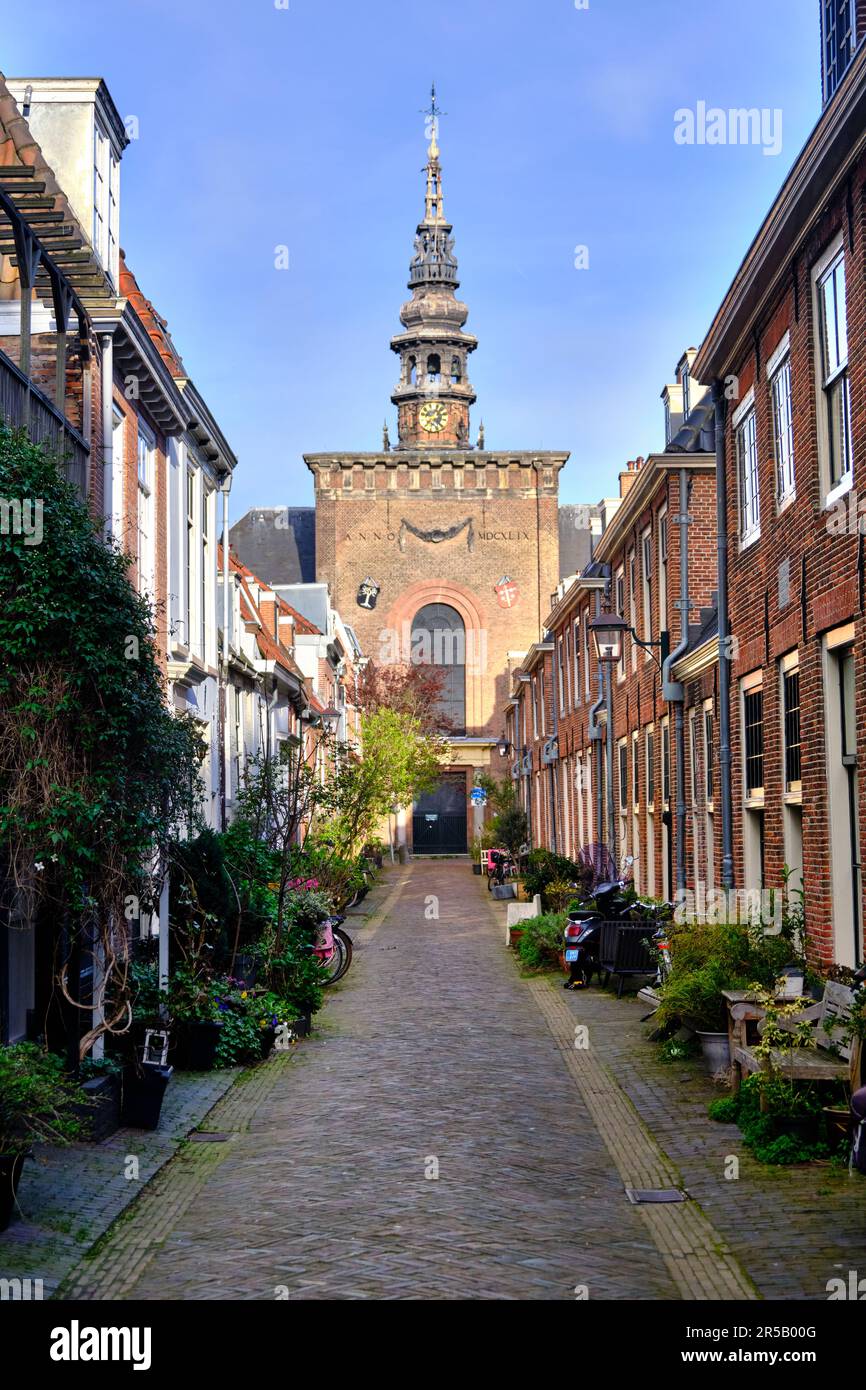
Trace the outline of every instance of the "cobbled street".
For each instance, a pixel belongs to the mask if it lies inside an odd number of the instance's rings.
[[[171,1299],[548,1299],[821,1297],[835,1254],[847,1261],[844,1242],[833,1247],[832,1225],[852,1221],[850,1257],[864,1247],[863,1219],[839,1175],[821,1175],[833,1190],[822,1202],[822,1247],[800,1266],[786,1241],[785,1212],[795,1200],[807,1209],[816,1171],[763,1177],[753,1163],[740,1192],[722,1180],[722,1158],[737,1131],[705,1121],[705,1083],[696,1077],[690,1090],[691,1140],[673,1162],[641,1122],[614,1074],[636,1087],[636,1104],[673,1135],[678,1101],[664,1091],[689,1079],[640,1066],[653,1052],[638,1036],[639,1004],[605,995],[565,996],[557,979],[522,980],[504,944],[504,912],[464,861],[421,861],[387,874],[371,924],[357,929],[354,968],[332,995],[313,1038],[255,1071],[216,1105],[201,1128],[225,1139],[187,1145],[65,1284],[61,1297]],[[674,1187],[701,1187],[700,1202],[637,1208],[626,1199],[625,1186]],[[591,1019],[590,1033],[604,1048],[574,1049],[577,1016]],[[597,1056],[615,1039],[615,1073]],[[758,1232],[756,1272],[743,1269]],[[727,1228],[741,1239],[737,1259],[726,1242]],[[715,1153],[699,1136],[715,1130]]]

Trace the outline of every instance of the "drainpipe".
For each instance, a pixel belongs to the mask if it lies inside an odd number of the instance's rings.
[[[601,836],[604,818],[603,811],[603,751],[601,746],[602,732],[598,722],[598,717],[605,702],[604,692],[602,663],[598,663],[597,679],[598,699],[589,710],[588,729],[589,740],[596,744],[596,828],[598,836]],[[595,616],[599,615],[601,611],[600,593],[596,590],[595,599]]]
[[[107,538],[115,532],[115,517],[119,512],[121,499],[114,496],[113,423],[113,337],[109,334],[103,334],[101,339],[102,353],[102,375],[101,380],[102,414],[103,494],[103,508],[105,515],[105,533]],[[121,543],[123,537],[116,537]]]
[[[732,816],[732,767],[730,721],[731,678],[730,659],[728,592],[727,482],[725,459],[726,399],[722,380],[716,379],[712,387],[715,412],[716,485],[717,509],[717,564],[719,659],[719,752],[722,837],[721,884],[725,892],[734,888]]]
[[[606,709],[607,794],[608,836],[609,847],[614,863],[614,873],[618,875],[619,867],[616,825],[614,782],[615,769],[614,758],[613,709],[613,693],[612,670],[609,663],[605,663],[604,673]]]

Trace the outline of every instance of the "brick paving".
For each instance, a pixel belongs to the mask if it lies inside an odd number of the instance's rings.
[[[151,1132],[121,1128],[100,1144],[77,1144],[62,1148],[37,1145],[34,1158],[25,1164],[18,1194],[19,1210],[6,1232],[0,1232],[0,1278],[42,1279],[45,1298],[50,1297],[88,1249],[136,1198],[143,1187],[174,1155],[181,1140],[234,1082],[238,1069],[206,1073],[175,1073],[166,1092],[159,1131]],[[128,1177],[130,1156],[138,1159],[138,1179]]]
[[[188,1147],[91,1261],[85,1261],[68,1288],[68,1297],[166,1299],[382,1298],[393,1299],[571,1299],[581,1284],[591,1297],[676,1298],[676,1285],[639,1212],[624,1200],[622,1181],[562,1060],[555,1038],[505,950],[484,887],[465,862],[419,862],[393,872],[385,917],[358,931],[354,966],[325,1009],[320,1033],[300,1048],[227,1143]],[[154,1231],[155,1213],[175,1203],[171,1224]],[[208,1121],[223,1128],[228,1097]],[[439,898],[439,920],[425,919],[434,894]]]
[[[611,993],[595,990],[571,995],[559,990],[559,979],[546,979],[543,987],[567,1001],[572,1017],[589,1028],[593,1046],[681,1175],[683,1184],[748,1273],[764,1299],[825,1300],[827,1281],[854,1269],[866,1275],[866,1179],[828,1161],[783,1167],[759,1164],[744,1147],[737,1126],[714,1123],[707,1116],[707,1102],[728,1092],[711,1081],[699,1059],[669,1065],[660,1061],[657,1049],[646,1042],[647,1027],[640,1024],[649,1007],[631,996],[618,1001]],[[732,1155],[739,1160],[739,1178],[725,1179],[726,1160]]]
[[[354,969],[332,993],[314,1038],[250,1073],[210,1110],[205,1127],[226,1134],[225,1143],[185,1144],[108,1234],[68,1276],[59,1296],[78,1299],[573,1299],[578,1289],[591,1299],[825,1298],[825,1283],[841,1271],[866,1267],[866,1184],[822,1164],[775,1171],[757,1164],[742,1149],[736,1129],[708,1121],[705,1102],[716,1092],[698,1063],[662,1064],[644,1036],[642,1003],[598,991],[566,996],[557,977],[522,978],[503,942],[504,905],[493,904],[465,861],[420,861],[387,871],[366,924],[356,924]],[[643,1185],[684,1186],[694,1200],[678,1206],[631,1207],[623,1188]],[[741,1158],[739,1181],[725,1181],[724,1162],[731,1153]],[[590,1048],[574,1050],[574,1024],[589,1027]]]

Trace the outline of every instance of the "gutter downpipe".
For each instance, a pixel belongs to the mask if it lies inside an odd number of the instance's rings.
[[[719,751],[722,836],[721,886],[726,892],[734,888],[732,814],[732,764],[730,728],[731,660],[729,631],[728,585],[727,481],[725,459],[726,398],[722,381],[716,377],[712,387],[715,413],[716,483],[717,515],[717,568],[719,655]]]
[[[689,484],[687,469],[681,468],[679,475],[680,598],[680,642],[665,660],[662,667],[662,699],[675,706],[676,798],[676,862],[677,902],[684,902],[687,885],[686,874],[686,815],[685,792],[684,707],[685,690],[682,683],[672,681],[672,668],[688,648],[689,588],[688,560]]]
[[[605,702],[603,670],[601,663],[598,663],[597,682],[598,698],[589,711],[588,730],[590,741],[596,742],[596,834],[601,837],[604,819],[603,810],[603,752],[601,746],[602,733],[597,718]],[[601,611],[600,593],[596,590],[595,599],[595,616],[599,615]]]

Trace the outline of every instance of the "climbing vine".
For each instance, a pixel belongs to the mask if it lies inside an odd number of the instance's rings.
[[[152,908],[160,887],[172,832],[197,825],[202,743],[191,722],[169,712],[157,653],[153,612],[129,581],[129,559],[101,538],[89,513],[53,458],[23,435],[0,426],[0,652],[0,835],[4,906],[19,923],[52,933],[53,989],[61,995],[68,1018],[98,1005],[105,1018],[80,1039],[82,1057],[102,1031],[123,1031],[129,1023],[127,922]],[[93,955],[99,998],[78,999],[78,964],[86,951]],[[19,513],[32,521],[28,529],[14,525]]]

